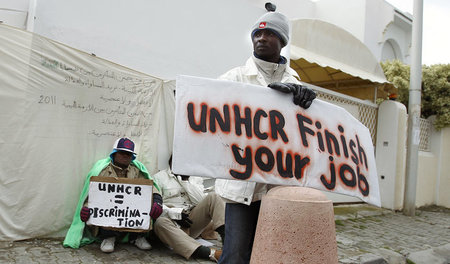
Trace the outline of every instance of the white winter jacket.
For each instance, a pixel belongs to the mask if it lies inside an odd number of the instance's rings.
[[[273,82],[294,83],[300,83],[298,74],[286,64],[277,64],[264,61],[252,56],[247,61],[245,65],[232,69],[221,76],[219,79],[253,84],[265,86]],[[249,181],[234,180],[216,179],[215,184],[215,190],[217,194],[224,198],[226,202],[235,202],[249,205],[252,202],[261,200],[262,196],[267,193],[268,185]]]
[[[180,220],[182,211],[188,212],[198,204],[206,195],[204,191],[203,178],[192,176],[186,181],[182,181],[181,177],[173,174],[170,168],[168,168],[153,175],[153,179],[158,185],[160,187],[163,199],[163,214],[167,214],[169,218],[176,220]]]

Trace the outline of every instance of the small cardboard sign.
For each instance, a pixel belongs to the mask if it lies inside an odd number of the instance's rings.
[[[107,227],[110,229],[119,229],[120,231],[139,232],[144,232],[151,229],[151,223],[149,214],[151,209],[153,188],[153,181],[146,179],[133,179],[95,176],[90,179],[88,206],[90,209],[90,217],[87,224],[98,226]]]

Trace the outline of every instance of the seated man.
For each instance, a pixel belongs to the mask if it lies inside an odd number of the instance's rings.
[[[97,236],[103,240],[100,247],[102,251],[108,253],[114,251],[114,246],[116,239],[122,239],[128,234],[128,240],[133,242],[139,248],[143,250],[150,250],[151,246],[144,236],[144,233],[124,232],[109,230],[102,227],[89,226],[89,230],[85,230],[85,222],[90,218],[90,212],[87,206],[89,185],[90,177],[95,176],[128,178],[132,179],[139,178],[150,179],[150,176],[145,166],[135,159],[137,154],[134,151],[134,142],[127,138],[121,138],[115,141],[112,152],[108,158],[97,161],[91,170],[88,174],[77,208],[73,221],[64,241],[64,246],[75,248],[93,242]],[[153,203],[150,214],[151,218],[155,220],[162,214],[162,197],[158,192],[159,188],[154,181]]]
[[[214,193],[205,194],[202,177],[193,177],[173,174],[171,170],[172,156],[169,160],[169,168],[154,175],[154,179],[160,187],[164,202],[164,212],[156,221],[154,227],[154,231],[161,241],[173,249],[174,252],[188,259],[191,257],[196,258],[209,259],[216,262],[220,257],[221,251],[206,247],[195,240],[205,229],[212,221],[213,229],[218,232],[224,242],[224,203],[220,197]]]

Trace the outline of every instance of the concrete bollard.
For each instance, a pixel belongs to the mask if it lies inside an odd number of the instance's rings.
[[[332,201],[327,198],[322,192],[314,189],[302,187],[292,187],[281,186],[271,189],[262,200],[250,263],[254,264],[265,263],[280,263],[285,264],[292,263],[321,264],[338,263],[336,237],[333,206]]]

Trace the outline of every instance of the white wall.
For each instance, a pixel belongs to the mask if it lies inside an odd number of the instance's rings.
[[[449,127],[439,130],[432,128],[430,138],[430,152],[419,151],[416,197],[416,207],[431,205],[433,204],[450,208],[450,193],[448,190],[450,183],[450,128]],[[430,117],[429,120],[434,123],[435,117]]]
[[[394,11],[391,5],[387,5],[384,1],[376,0],[366,0],[365,19],[364,42],[374,54],[377,59],[381,60],[381,50],[386,39],[383,38],[383,34],[386,29],[392,22],[394,18]]]
[[[385,43],[389,40],[397,43],[401,51],[397,53],[399,59],[406,63],[409,63],[409,56],[411,41],[411,35],[412,29],[411,22],[402,15],[395,12],[395,8],[384,0],[346,0],[345,2],[333,0],[318,0],[314,9],[313,18],[323,20],[339,26],[352,34],[367,46],[378,60],[382,60],[382,53]]]
[[[391,39],[387,39],[383,44],[381,52],[381,61],[393,60],[397,59],[402,60],[400,59],[404,58],[402,50],[401,50],[399,45],[395,40]]]
[[[416,188],[416,207],[418,207],[436,204],[436,191],[438,175],[437,170],[438,161],[438,157],[432,152],[427,152],[419,151],[418,160],[418,166]]]
[[[434,204],[450,208],[450,193],[449,191],[450,181],[450,127],[439,130],[432,128],[430,140],[430,153],[419,152],[419,166],[417,190],[418,195],[416,201],[418,206],[430,204]],[[430,122],[435,122],[435,116],[429,118]],[[422,183],[430,186],[423,187]]]
[[[411,63],[410,62],[411,42],[412,41],[411,36],[412,32],[404,29],[397,23],[391,23],[386,26],[386,29],[381,33],[383,33],[380,45],[379,46],[380,50],[376,51],[381,60],[383,54],[382,53],[382,47],[388,40],[393,41],[397,44],[401,51],[400,58],[397,58],[407,64]]]
[[[411,41],[412,24],[402,14],[396,13],[394,7],[383,0],[347,0],[344,5],[341,1],[329,0],[319,0],[317,4],[317,18],[325,20],[343,28],[351,33],[365,44],[372,52],[377,59],[381,62],[383,48],[386,41],[390,40],[398,44],[401,52],[397,52],[401,61],[409,63],[409,56]]]
[[[0,21],[6,24],[19,28],[26,29],[27,15],[28,14],[29,2],[31,0],[0,0]]]
[[[113,0],[80,1],[62,0],[2,0],[0,8],[0,19],[11,25],[33,31],[33,20],[27,20],[27,8],[31,5],[29,17],[36,17],[37,26],[35,32],[135,69],[169,79],[178,73],[214,77],[233,66],[241,64],[251,49],[250,41],[246,36],[247,25],[251,26],[258,16],[264,12],[265,0],[216,0],[212,1],[202,0],[191,1],[171,0],[162,1],[152,0]],[[367,45],[377,59],[381,61],[388,53],[383,54],[383,49],[390,47],[385,45],[386,41],[396,42],[401,52],[397,52],[398,58],[406,63],[410,63],[411,29],[411,22],[401,14],[395,12],[395,8],[384,0],[346,0],[345,2],[333,0],[276,0],[271,2],[277,6],[277,11],[284,13],[292,20],[302,18],[313,18],[327,21],[345,29]],[[153,66],[138,52],[142,51],[153,59]],[[216,52],[225,43],[229,44],[224,47],[226,52]],[[183,45],[179,45],[180,39],[190,39]],[[218,66],[205,61],[221,61]],[[32,14],[34,2],[37,7],[36,14]],[[19,10],[19,12],[6,11],[1,8]],[[172,58],[176,58],[174,68]],[[233,39],[231,45],[229,39]]]
[[[317,8],[317,19],[323,20],[338,26],[344,29],[352,34],[362,42],[364,42],[366,13],[365,12],[366,6],[365,1],[357,0],[345,0],[345,2],[341,1],[331,0],[320,0],[316,2]]]
[[[405,186],[406,153],[407,149],[406,142],[407,116],[405,106],[395,101],[385,101],[379,105],[377,132],[376,157],[377,169],[379,180],[382,207],[394,210],[403,210]],[[447,190],[450,185],[450,127],[437,131],[432,127],[430,138],[430,151],[419,151],[418,158],[418,166],[416,188],[416,199],[415,203],[416,207],[432,205],[444,206],[450,209],[450,192]],[[434,118],[430,118],[432,123]]]
[[[449,193],[450,180],[450,126],[439,131],[433,131],[433,137],[436,133],[436,143],[440,147],[436,151],[437,155],[439,155],[438,162],[438,173],[437,184],[436,205],[440,206],[444,206],[450,209],[450,191]]]
[[[299,19],[299,18],[306,19],[310,19],[317,18],[316,9],[317,11],[317,6],[315,2],[310,0],[276,0],[272,1],[264,0],[244,0],[249,4],[253,5],[256,7],[264,7],[266,2],[270,2],[276,5],[276,11],[282,13],[292,20]]]
[[[265,12],[264,6],[258,7],[235,0],[222,1],[200,0],[193,1],[171,0],[160,1],[154,0],[134,0],[124,1],[98,0],[94,1],[86,0],[40,0],[36,8],[34,32],[68,45],[145,73],[168,79],[175,79],[177,74],[183,74],[215,78],[231,68],[245,63],[251,52],[250,30],[257,18]]]

